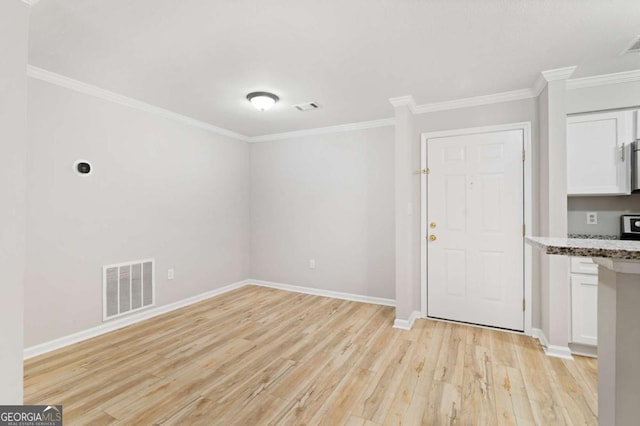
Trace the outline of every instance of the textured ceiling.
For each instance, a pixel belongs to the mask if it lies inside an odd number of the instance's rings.
[[[578,65],[574,78],[640,68],[640,55],[619,55],[640,32],[640,0],[296,0],[42,0],[33,7],[30,34],[30,64],[213,124],[245,135],[252,136],[392,117],[393,113],[388,98],[411,94],[419,104],[477,96],[531,87],[542,70]],[[257,112],[244,98],[247,93],[260,90],[274,91],[282,100],[271,111]],[[301,113],[290,105],[308,101],[319,102],[323,109]]]

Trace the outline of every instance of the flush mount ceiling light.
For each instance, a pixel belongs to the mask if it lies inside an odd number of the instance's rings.
[[[280,99],[276,95],[271,93],[265,92],[252,92],[247,95],[247,99],[259,110],[264,111],[269,109]]]

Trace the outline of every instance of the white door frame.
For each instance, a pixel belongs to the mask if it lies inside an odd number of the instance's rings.
[[[525,154],[524,169],[524,224],[528,233],[532,230],[533,208],[533,185],[531,139],[531,122],[521,122],[509,124],[478,127],[434,132],[422,133],[421,138],[421,169],[425,170],[427,166],[427,143],[428,139],[514,130],[522,130]],[[427,318],[427,242],[426,236],[428,232],[427,225],[427,174],[421,173],[421,248],[420,252],[421,260],[421,312],[423,318]],[[532,336],[532,273],[533,251],[530,245],[524,243],[524,295],[525,301],[524,324],[524,333]]]

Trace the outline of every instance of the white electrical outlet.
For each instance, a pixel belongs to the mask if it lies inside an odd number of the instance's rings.
[[[314,269],[316,268],[316,264],[315,259],[310,259],[309,262],[309,267],[310,269]]]
[[[598,223],[598,217],[597,212],[587,212],[587,224],[592,225],[594,225]]]
[[[170,269],[168,269],[168,273],[167,276],[169,280],[175,279],[174,278],[174,269],[172,268]]]

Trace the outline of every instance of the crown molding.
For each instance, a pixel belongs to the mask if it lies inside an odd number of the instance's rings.
[[[188,125],[209,131],[216,134],[247,142],[263,142],[316,135],[352,131],[373,128],[391,126],[395,125],[395,119],[391,118],[346,124],[288,132],[250,137],[168,110],[91,85],[50,71],[28,64],[27,75],[32,78],[40,80],[105,100],[160,116]]]
[[[548,70],[542,71],[542,75],[547,82],[554,81],[563,80],[567,80],[572,75],[576,68],[576,66],[570,66],[572,67],[567,67]]]
[[[522,89],[511,91],[487,95],[460,99],[435,103],[419,105],[415,107],[415,113],[419,114],[439,111],[466,108],[476,106],[507,102],[532,98],[536,96],[531,89]]]
[[[26,71],[29,77],[70,89],[75,91],[170,119],[177,122],[209,131],[216,134],[251,143],[272,141],[302,137],[391,126],[395,125],[395,118],[390,118],[294,131],[256,136],[248,136],[226,129],[162,108],[79,81],[29,64]],[[472,107],[527,99],[539,96],[548,81],[567,79],[577,67],[569,67],[552,70],[543,71],[531,88],[428,104],[417,105],[412,95],[390,98],[389,102],[395,107],[407,106],[413,114],[418,114]],[[567,80],[567,89],[574,89],[629,82],[640,81],[640,70],[622,72]],[[22,0],[26,3],[34,4],[40,0]]]
[[[224,129],[196,119],[162,108],[131,98],[61,75],[47,70],[30,65],[27,66],[27,75],[32,78],[40,80],[85,94],[132,108],[140,110],[178,122],[209,131],[216,134],[243,141],[248,141],[248,137],[230,130]]]
[[[392,126],[395,125],[395,118],[389,118],[377,120],[352,123],[325,127],[308,129],[275,134],[264,135],[260,136],[249,137],[246,141],[254,143],[265,142],[302,137],[334,133],[344,132],[367,129]]]
[[[407,96],[403,96],[391,98],[390,97],[389,101],[393,106],[394,108],[404,106],[408,106],[411,112],[415,114],[416,112],[416,104],[414,98],[410,95],[405,95]]]
[[[547,85],[547,81],[542,74],[539,74],[539,75],[531,89],[531,90],[535,97],[539,96]]]
[[[576,89],[623,83],[640,81],[640,69],[635,70],[594,76],[571,79],[567,81],[567,89]]]

